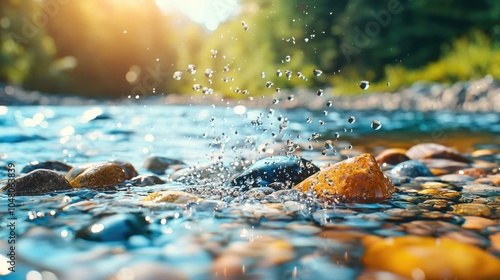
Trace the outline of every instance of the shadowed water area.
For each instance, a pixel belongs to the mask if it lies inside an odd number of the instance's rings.
[[[17,250],[16,273],[6,276],[10,279],[25,279],[26,273],[38,272],[48,279],[126,279],[124,275],[147,273],[170,275],[172,279],[327,279],[333,274],[338,279],[352,279],[368,273],[361,259],[366,250],[363,239],[368,236],[389,237],[411,235],[445,237],[480,248],[496,257],[500,256],[498,237],[500,230],[500,188],[491,183],[477,183],[478,176],[468,176],[455,172],[449,174],[414,178],[390,175],[391,165],[381,165],[397,189],[388,201],[368,204],[334,202],[329,204],[311,194],[265,186],[247,189],[230,186],[230,179],[259,159],[277,155],[298,155],[320,167],[366,152],[377,155],[387,148],[408,148],[419,143],[433,142],[451,147],[472,160],[469,166],[484,170],[484,176],[498,174],[500,141],[500,116],[495,113],[340,111],[325,106],[324,110],[253,108],[243,106],[161,105],[138,102],[134,104],[103,106],[2,106],[0,122],[0,178],[2,187],[8,178],[7,165],[13,162],[18,175],[29,162],[60,161],[72,166],[118,160],[130,162],[141,176],[157,175],[163,182],[144,186],[132,179],[106,189],[77,189],[32,196],[16,196]],[[164,174],[155,174],[143,166],[150,154],[182,162],[179,167],[166,169]],[[165,190],[181,190],[195,196],[172,202],[143,202],[148,194]],[[1,193],[0,222],[4,228],[9,222],[7,195]],[[6,249],[9,231],[1,231],[0,246]],[[494,151],[481,159],[471,155],[478,150]],[[472,227],[466,221],[479,223]]]

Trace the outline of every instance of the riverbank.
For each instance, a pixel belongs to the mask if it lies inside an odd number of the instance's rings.
[[[327,88],[323,90],[323,94],[319,95],[315,89],[297,88],[290,90],[282,90],[278,93],[274,94],[237,100],[226,99],[217,94],[193,96],[179,94],[157,95],[137,98],[111,99],[88,99],[83,97],[73,96],[44,94],[36,91],[27,91],[15,86],[0,85],[0,105],[79,105],[129,103],[144,102],[145,104],[206,105],[226,106],[243,105],[249,107],[268,107],[285,109],[290,108],[305,108],[313,110],[321,110],[327,107],[345,110],[378,110],[393,111],[397,110],[431,112],[444,110],[462,112],[500,112],[500,83],[490,75],[478,80],[460,82],[450,85],[435,83],[416,83],[395,93],[384,92],[380,93],[371,92],[355,95],[344,96],[333,88]]]

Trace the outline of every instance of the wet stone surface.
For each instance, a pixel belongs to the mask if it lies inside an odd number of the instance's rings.
[[[350,112],[327,112],[263,110],[244,107],[246,114],[236,113],[234,107],[199,107],[186,113],[187,108],[149,106],[148,118],[120,107],[105,109],[99,127],[92,122],[74,124],[75,135],[60,137],[57,130],[46,133],[40,128],[40,137],[25,136],[23,129],[8,131],[13,134],[34,138],[35,146],[30,140],[8,144],[0,153],[0,186],[4,187],[8,179],[7,164],[16,158],[20,170],[29,162],[37,160],[54,170],[38,169],[15,177],[19,182],[16,198],[17,261],[16,274],[6,275],[7,279],[25,279],[28,273],[38,273],[49,279],[159,279],[331,279],[333,274],[337,279],[397,279],[468,278],[493,279],[499,278],[500,240],[500,168],[494,134],[456,148],[464,139],[458,138],[443,147],[427,146],[425,155],[417,158],[410,153],[415,139],[383,141],[375,137],[398,127],[387,120],[404,119],[404,115],[387,116],[383,114],[366,116]],[[60,112],[61,108],[49,108],[54,114],[49,127],[60,129],[66,128],[69,115],[73,121],[96,108],[89,106]],[[0,224],[4,229],[9,223],[8,192],[0,193]],[[9,232],[0,230],[0,262],[7,257]],[[351,185],[341,196],[332,199],[313,187],[323,184],[332,192]],[[172,160],[157,168],[144,164],[154,153]],[[305,115],[324,120],[330,127],[306,122]],[[442,115],[426,118],[428,125],[436,127],[442,119]],[[13,109],[9,108],[5,124],[16,126]],[[370,126],[373,120],[382,120],[383,126],[377,131]],[[41,108],[24,108],[16,114],[34,113]],[[164,119],[170,120],[173,129],[164,129]],[[56,163],[73,166],[72,170],[60,169]],[[60,158],[62,141],[68,157]],[[374,201],[348,198],[375,197]],[[154,133],[155,138],[166,141],[149,142]],[[307,185],[311,176],[317,184]],[[457,155],[473,161],[457,160]],[[0,263],[1,273],[6,266]],[[32,163],[29,168],[39,167]]]

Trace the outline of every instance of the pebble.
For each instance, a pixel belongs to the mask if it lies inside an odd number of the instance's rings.
[[[173,166],[185,166],[185,163],[179,160],[169,158],[160,156],[149,156],[144,163],[144,168],[158,175],[162,175],[165,174],[165,170],[172,167]]]
[[[74,166],[65,174],[65,178],[70,182],[87,169],[93,166],[95,164],[87,163],[89,164],[77,165],[79,166]]]
[[[420,177],[433,176],[433,173],[422,163],[418,161],[414,160],[410,160],[398,164],[390,171],[392,176],[409,177],[413,177],[411,178]]]
[[[342,200],[340,201],[367,203],[381,201],[390,198],[395,189],[393,184],[388,177],[384,175],[373,156],[369,154],[362,154],[362,155],[339,162],[327,167],[298,184],[294,189],[307,193],[312,189],[316,191],[316,196],[323,198],[329,201]]]
[[[402,236],[400,237],[391,237],[383,239],[375,239],[367,243],[366,251],[362,258],[362,263],[369,269],[385,271],[397,274],[412,279],[500,279],[500,260],[495,257],[476,247],[451,240],[447,238],[440,238],[413,236]]]
[[[37,169],[15,179],[15,194],[18,196],[25,196],[42,195],[50,192],[68,190],[72,189],[71,185],[68,182],[63,175],[58,172],[50,170],[44,169]],[[10,193],[8,183],[2,188],[2,192]]]
[[[497,222],[486,218],[474,216],[464,216],[465,222],[466,223],[462,224],[462,228],[469,229],[477,230],[481,230],[489,226],[494,225],[499,223]]]
[[[147,202],[167,202],[171,203],[180,204],[195,203],[201,200],[200,198],[193,194],[181,191],[169,190],[171,191],[161,191],[152,193],[145,197],[142,201]]]
[[[491,208],[490,208],[486,205],[475,203],[463,203],[461,204],[457,204],[453,206],[453,212],[460,215],[467,216],[476,216],[489,217],[491,214]]]
[[[476,178],[486,176],[488,172],[486,170],[478,168],[465,168],[467,169],[462,169],[457,171],[456,173],[460,175],[464,175]]]
[[[402,162],[406,161],[411,159],[406,155],[406,149],[395,148],[391,148],[385,150],[376,157],[376,161],[380,164],[386,163],[388,164],[395,165]]]
[[[462,192],[465,193],[471,193],[479,195],[491,195],[500,194],[500,187],[490,185],[481,183],[475,181],[473,182],[469,182],[465,184],[462,188]]]
[[[475,178],[466,175],[454,174],[446,174],[448,175],[443,175],[439,177],[440,180],[444,182],[453,183],[457,184],[470,182],[471,181],[475,179]]]
[[[479,183],[490,184],[496,186],[500,186],[500,174],[496,174],[494,175],[489,175],[485,178],[479,178],[476,180],[475,181]]]
[[[500,232],[496,232],[498,233],[491,234],[489,237],[491,244],[492,248],[495,250],[500,252]]]
[[[470,161],[469,159],[461,155],[455,151],[450,148],[443,145],[438,144],[434,143],[421,143],[411,147],[406,153],[409,158],[414,160],[421,159],[435,158],[448,159],[461,162],[469,163]]]
[[[104,163],[100,164],[94,165],[88,168],[71,181],[70,185],[75,188],[102,188],[111,187],[123,182],[126,180],[126,175],[121,166],[117,164],[113,163]]]
[[[113,160],[108,162],[113,163],[114,163],[119,165],[123,170],[125,173],[127,181],[139,175],[138,173],[132,164],[129,162],[124,161],[120,160]]]
[[[170,267],[164,263],[159,262],[155,261],[143,261],[141,262],[135,263],[125,267],[118,269],[116,273],[105,279],[110,280],[133,280],[137,279],[152,280],[166,279],[173,280],[185,280],[189,278],[174,267]]]
[[[73,167],[63,162],[57,161],[48,160],[50,161],[41,161],[43,162],[36,161],[32,161],[21,170],[21,173],[28,173],[34,170],[39,169],[46,169],[56,171],[61,171],[66,172],[68,171]]]
[[[143,216],[129,213],[125,214],[120,213],[103,217],[79,230],[76,234],[76,238],[81,238],[86,240],[102,242],[121,241],[126,241],[130,237],[134,235],[147,234],[148,231],[147,222]]]
[[[466,169],[470,167],[470,165],[466,163],[458,161],[451,160],[449,159],[433,158],[429,158],[427,159],[421,159],[420,161],[430,169],[434,175],[442,175],[446,174],[453,173],[462,169]]]
[[[289,188],[302,181],[320,170],[311,162],[305,159],[295,156],[273,156],[275,157],[266,158],[259,160],[253,164],[247,169],[233,178],[231,181],[231,186],[239,186],[244,189],[261,187],[274,186],[276,182],[284,183],[286,187]]]
[[[145,186],[149,186],[166,183],[166,182],[157,176],[153,175],[139,175],[129,180],[124,183],[129,182],[134,186],[144,187]]]

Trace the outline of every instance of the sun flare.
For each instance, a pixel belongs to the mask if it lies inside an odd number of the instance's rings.
[[[226,20],[231,16],[235,14],[239,6],[238,0],[156,0],[157,5],[166,13],[172,13],[176,11],[180,11],[186,15],[192,20],[200,24],[204,25],[207,29],[212,31],[216,29],[220,23]]]

